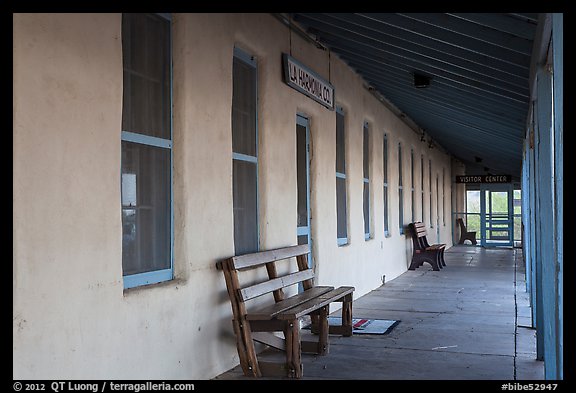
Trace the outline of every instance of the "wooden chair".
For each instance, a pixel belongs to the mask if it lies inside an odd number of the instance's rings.
[[[468,232],[462,218],[457,218],[457,222],[460,229],[460,238],[458,244],[464,244],[465,240],[470,240],[473,245],[477,245],[476,237],[476,233],[475,231],[471,232]]]

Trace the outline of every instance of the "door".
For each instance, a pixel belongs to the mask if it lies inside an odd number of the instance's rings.
[[[310,142],[309,119],[301,115],[297,115],[296,132],[297,164],[297,237],[298,245],[309,244],[311,249],[310,214]],[[312,267],[312,258],[311,253],[308,256],[308,261],[309,267]]]
[[[483,184],[480,192],[481,202],[481,242],[482,246],[513,246],[513,190],[511,184],[493,185],[487,185]]]

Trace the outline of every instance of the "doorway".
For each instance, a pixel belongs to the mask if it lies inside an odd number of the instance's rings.
[[[513,189],[512,184],[481,184],[480,196],[481,220],[480,224],[481,232],[481,245],[486,247],[505,246],[513,246]]]

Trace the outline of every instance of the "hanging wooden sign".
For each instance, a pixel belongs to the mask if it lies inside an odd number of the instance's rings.
[[[282,55],[283,59],[284,82],[291,87],[315,100],[329,109],[334,110],[334,87],[327,81],[295,59],[284,52]]]

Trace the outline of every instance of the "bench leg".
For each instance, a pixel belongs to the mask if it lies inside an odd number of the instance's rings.
[[[261,374],[251,333],[250,326],[248,321],[241,321],[233,320],[233,326],[236,338],[239,357],[241,366],[245,376],[257,377],[261,377]]]
[[[300,379],[302,376],[301,349],[300,332],[299,324],[297,320],[286,321],[286,325],[284,330],[286,346],[286,362],[288,370],[288,377]]]
[[[423,262],[422,262],[421,258],[417,258],[416,255],[414,255],[411,262],[410,266],[409,266],[408,270],[414,270],[420,266],[421,266]]]
[[[443,268],[442,259],[442,251],[440,250],[437,251],[436,260],[436,264],[438,265],[439,269],[441,269]]]
[[[329,309],[328,305],[323,307],[319,310],[318,321],[319,334],[318,349],[318,355],[324,355],[328,354],[329,350],[328,333],[329,335],[329,326],[328,319]]]
[[[341,334],[346,337],[352,336],[352,332],[353,328],[352,323],[352,310],[353,298],[352,294],[349,294],[344,297],[342,307],[342,325],[344,332]]]
[[[319,315],[316,313],[312,313],[311,315],[310,313],[311,323],[311,332],[314,334],[319,334]]]

